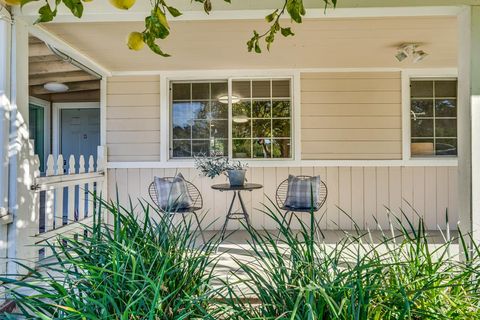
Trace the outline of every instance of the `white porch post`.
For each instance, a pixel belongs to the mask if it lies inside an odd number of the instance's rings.
[[[12,217],[9,213],[8,208],[8,142],[10,122],[9,120],[10,98],[10,54],[11,32],[11,27],[9,19],[9,13],[4,9],[0,9],[0,13],[4,18],[0,20],[0,275],[5,274],[7,265],[6,259],[7,257],[7,225],[12,222]],[[0,288],[0,306],[4,297]]]
[[[459,43],[458,62],[459,78],[458,111],[458,142],[459,146],[458,165],[459,184],[458,188],[459,196],[459,210],[460,228],[465,232],[474,232],[474,239],[480,242],[480,6],[472,6],[465,9],[459,16]]]
[[[8,225],[8,258],[7,273],[16,274],[25,272],[15,263],[16,259],[33,268],[35,261],[36,249],[32,247],[34,240],[33,236],[38,232],[38,219],[35,200],[36,194],[30,191],[35,172],[36,164],[32,146],[29,140],[28,123],[28,46],[28,26],[20,20],[16,20],[13,26],[12,63],[11,62],[12,76],[11,81],[12,87],[10,121],[9,160],[9,211],[13,217],[13,222]]]

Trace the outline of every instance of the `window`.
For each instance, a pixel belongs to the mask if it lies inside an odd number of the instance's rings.
[[[190,158],[195,155],[228,156],[228,81],[220,81],[218,82],[198,82],[190,83],[180,82],[171,84],[171,138],[171,158]],[[227,103],[218,98],[227,96]]]
[[[457,156],[457,79],[412,79],[410,84],[411,90],[411,106],[410,110],[411,128],[411,153],[412,157],[438,156]]]
[[[241,79],[237,80],[183,82],[171,82],[171,153],[170,158],[190,158],[196,155],[203,154],[214,156],[230,156],[237,159],[253,158],[276,159],[288,159],[292,157],[292,114],[291,83],[290,79],[260,79],[250,80]],[[231,81],[231,92],[227,89]],[[231,113],[228,111],[231,104]]]
[[[232,83],[232,125],[232,158],[291,158],[291,115],[290,80],[255,80],[251,81],[239,80]]]

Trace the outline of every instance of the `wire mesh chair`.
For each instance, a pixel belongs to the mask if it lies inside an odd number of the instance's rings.
[[[160,212],[167,214],[171,216],[177,214],[181,214],[183,222],[186,227],[185,215],[191,212],[194,216],[204,243],[206,243],[205,238],[197,212],[203,208],[203,200],[202,196],[200,192],[196,186],[190,182],[185,180],[187,191],[192,201],[191,207],[172,210],[167,211],[159,205],[157,195],[157,190],[155,182],[152,182],[149,186],[149,195],[152,201]],[[166,177],[162,178],[172,182],[175,177]]]
[[[285,206],[288,190],[288,178],[281,182],[277,189],[276,194],[276,201],[277,205],[281,210],[285,210],[285,216],[284,221],[285,223],[286,216],[290,213],[287,225],[289,229],[293,216],[297,213],[303,213],[301,212],[309,213],[311,212],[311,208],[302,209],[292,208]],[[314,205],[313,210],[314,213],[319,211],[325,203],[328,195],[328,190],[326,185],[322,180],[320,183],[320,187],[318,191],[318,196],[317,201]],[[295,176],[299,179],[304,180],[311,178],[311,176],[301,175],[299,176]]]

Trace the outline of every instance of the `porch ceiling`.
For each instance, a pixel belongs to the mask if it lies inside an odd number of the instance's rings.
[[[418,68],[457,67],[457,26],[455,17],[439,16],[436,17],[399,17],[377,18],[308,19],[301,25],[294,25],[295,37],[287,38],[278,37],[271,50],[260,55],[246,52],[246,42],[254,29],[263,30],[267,27],[264,21],[254,20],[177,21],[171,23],[172,33],[168,39],[158,44],[173,57],[165,58],[157,56],[146,49],[140,52],[129,51],[125,44],[126,35],[132,31],[141,31],[143,24],[139,22],[116,22],[54,23],[43,25],[48,30],[111,71],[137,71],[160,70],[285,68],[354,68],[367,67]],[[404,42],[416,42],[424,44],[422,48],[431,55],[421,63],[417,64],[406,61],[399,63],[394,57],[397,45]]]

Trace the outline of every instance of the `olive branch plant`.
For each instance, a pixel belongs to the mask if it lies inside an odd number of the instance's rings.
[[[161,56],[166,57],[171,56],[162,50],[156,41],[166,39],[170,33],[169,19],[182,15],[182,12],[170,4],[170,0],[150,0],[152,9],[149,16],[145,17],[145,29],[140,32],[136,31],[130,33],[127,39],[127,45],[132,50],[141,50],[145,44],[155,53]],[[303,0],[282,0],[283,4],[266,16],[265,19],[269,25],[262,33],[254,29],[252,37],[247,41],[247,47],[249,52],[261,53],[263,44],[269,50],[278,33],[285,37],[293,36],[294,33],[291,28],[283,25],[281,20],[283,16],[289,18],[295,23],[302,23],[302,18],[306,15],[306,11]],[[66,6],[75,17],[82,18],[84,7],[94,0],[0,0],[0,1],[11,6],[18,6],[22,7],[31,3],[42,3],[43,5],[39,8],[36,23],[46,23],[54,20],[57,14],[57,10],[60,5]],[[128,10],[135,4],[136,0],[109,0],[112,5],[121,10]],[[213,10],[212,0],[191,0],[192,4],[194,2],[202,4],[206,14],[208,14]],[[316,0],[323,3],[325,10],[330,7],[336,8],[337,0]],[[231,3],[231,0],[223,0],[224,2]]]

